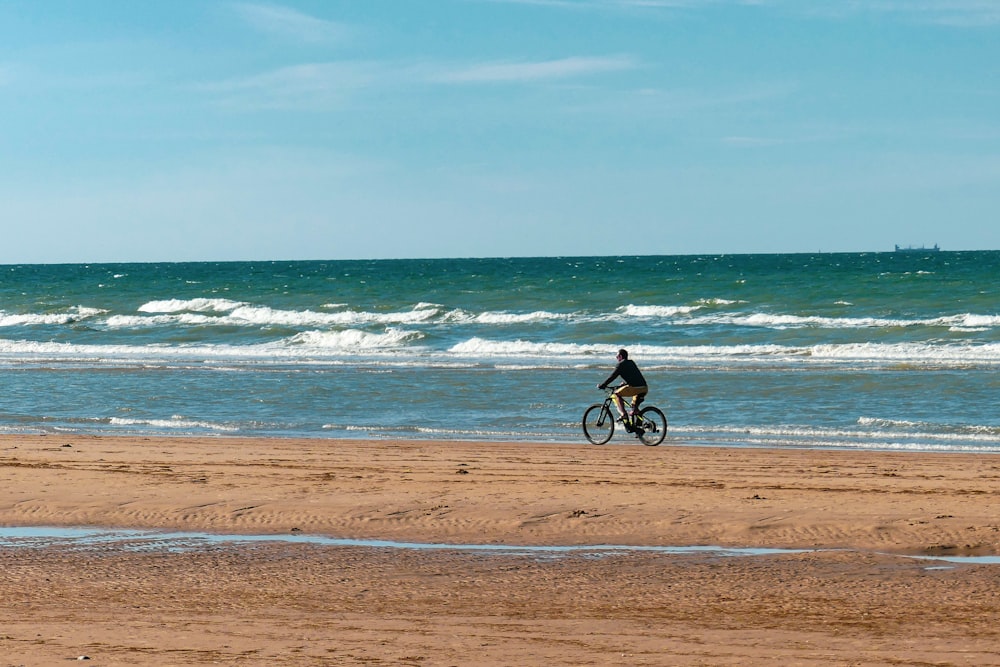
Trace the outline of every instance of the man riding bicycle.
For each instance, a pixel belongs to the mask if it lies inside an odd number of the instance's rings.
[[[617,365],[609,377],[597,387],[603,390],[616,378],[621,377],[624,383],[614,391],[614,398],[620,417],[619,421],[625,424],[627,430],[631,432],[632,428],[627,417],[623,397],[635,397],[632,408],[634,417],[640,403],[648,392],[648,386],[636,363],[628,358],[628,352],[624,349],[620,349],[616,357]]]

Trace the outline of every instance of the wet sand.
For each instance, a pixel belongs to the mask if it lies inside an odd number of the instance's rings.
[[[276,543],[241,546],[213,544],[194,550],[129,550],[113,545],[0,548],[0,666],[57,664],[86,654],[93,665],[767,665],[1000,665],[1000,566],[923,560],[916,555],[1000,555],[1000,456],[976,455],[504,443],[54,436],[0,437],[0,526],[93,526],[252,534],[318,534],[347,538],[462,544],[770,547],[805,551],[771,556],[629,552],[610,555],[508,555],[463,551],[381,549]]]

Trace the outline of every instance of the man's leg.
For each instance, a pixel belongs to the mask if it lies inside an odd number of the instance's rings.
[[[626,390],[623,386],[614,392],[614,399],[620,416],[623,417],[626,415],[626,411],[623,399],[621,393]]]
[[[632,405],[632,410],[633,416],[637,415],[639,411],[639,407],[641,403],[645,398],[646,392],[636,394],[633,398]]]

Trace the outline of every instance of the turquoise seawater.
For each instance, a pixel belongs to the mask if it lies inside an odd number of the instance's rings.
[[[337,438],[438,438],[580,442],[582,409],[603,397],[595,388],[611,369],[617,348],[627,347],[653,387],[648,401],[663,408],[671,422],[668,443],[734,446],[784,446],[1000,452],[1000,252],[941,252],[898,253],[138,264],[0,266],[0,432],[259,435]]]

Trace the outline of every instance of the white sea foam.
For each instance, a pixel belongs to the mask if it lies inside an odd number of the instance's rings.
[[[413,324],[426,321],[434,317],[439,311],[435,308],[426,308],[395,312],[381,313],[348,310],[332,313],[323,313],[311,311],[288,311],[259,307],[244,307],[234,310],[228,318],[235,323],[251,323],[259,325],[283,325],[295,327],[308,326],[352,326],[366,324]]]
[[[683,433],[684,438],[717,444],[721,441],[742,446],[778,447],[782,446],[795,447],[880,450],[998,452],[1000,448],[997,438],[998,427],[989,426],[948,427],[944,425],[861,418],[857,429],[831,428],[804,425],[760,426],[716,426],[712,425],[673,427],[672,432],[675,437]]]
[[[388,355],[415,366],[468,361],[548,367],[552,365],[586,364],[613,356],[616,345],[592,343],[566,343],[492,339],[472,337],[442,350],[424,346],[425,333],[405,328],[387,327],[379,332],[350,328],[342,330],[309,330],[278,340],[253,344],[117,345],[74,344],[61,342],[0,339],[0,360],[9,363],[36,363],[40,360],[97,361],[112,363],[178,361],[202,362],[223,359],[239,359],[249,362],[311,363],[316,361],[349,360],[360,355]],[[893,366],[959,368],[1000,366],[1000,343],[979,344],[922,342],[918,343],[865,343],[789,346],[773,344],[666,346],[638,344],[629,348],[647,367],[669,365],[705,365],[711,367],[781,367],[811,365],[831,365],[863,368]]]
[[[639,317],[656,317],[675,320],[675,323],[698,326],[711,325],[715,326],[722,325],[777,329],[815,328],[824,329],[885,329],[919,327],[941,328],[964,331],[982,331],[1000,327],[1000,315],[965,313],[929,318],[837,317],[783,313],[753,312],[696,314],[700,307],[674,306],[627,306],[620,309],[625,315]]]
[[[191,312],[181,312],[177,314],[144,316],[126,315],[116,315],[106,318],[103,325],[110,329],[129,329],[150,328],[168,326],[202,326],[222,323],[224,318]]]
[[[76,344],[48,341],[13,341],[0,339],[0,359],[10,362],[21,362],[34,363],[45,360],[78,362],[89,361],[116,363],[141,362],[179,359],[196,361],[206,359],[251,356],[263,357],[273,356],[274,350],[264,346],[228,346],[222,345],[180,346],[153,345],[149,346],[133,345],[98,345]]]
[[[827,344],[811,346],[756,345],[678,346],[637,345],[630,348],[634,355],[643,357],[645,363],[668,362],[713,362],[730,363],[749,362],[779,364],[817,362],[882,364],[886,363],[924,365],[928,364],[951,365],[1000,365],[1000,344],[959,344],[903,343],[896,344],[861,343],[857,344]],[[551,343],[542,343],[522,340],[506,341],[475,337],[450,347],[449,353],[465,356],[492,357],[581,357],[608,356],[617,348],[611,345]]]
[[[60,313],[9,313],[5,311],[0,311],[0,327],[32,326],[37,325],[59,325],[75,323],[108,312],[102,309],[79,306],[75,306],[67,311]]]
[[[849,439],[866,440],[874,438],[889,439],[907,438],[924,440],[995,441],[998,427],[977,425],[959,426],[863,417],[858,419],[859,428],[853,429],[787,425],[773,426],[741,426],[737,427],[717,426],[695,427],[688,429],[692,432],[707,432],[764,437],[799,438],[810,440],[819,438],[829,440]]]
[[[754,312],[730,312],[700,313],[707,306],[727,306],[743,303],[724,299],[702,299],[699,305],[638,305],[632,304],[618,308],[617,315],[645,319],[663,319],[675,324],[700,326],[709,325],[715,326],[722,325],[777,329],[811,328],[832,329],[853,329],[934,327],[981,331],[1000,326],[1000,315],[989,315],[966,313],[929,318],[907,319],[903,318],[802,315],[790,313]],[[607,319],[608,316],[586,316],[575,314],[581,319]],[[844,302],[836,302],[841,305],[851,305]]]
[[[540,343],[520,340],[510,341],[496,341],[475,337],[450,347],[449,352],[463,356],[492,357],[521,356],[548,357],[556,357],[601,354],[607,354],[614,348],[606,345],[592,345],[553,343]]]
[[[182,430],[199,429],[229,432],[236,432],[240,428],[233,426],[203,421],[186,419],[180,416],[175,416],[170,419],[146,419],[110,418],[109,423],[115,426],[136,426],[166,429],[178,429]]]
[[[492,312],[484,312],[474,318],[476,322],[484,324],[518,324],[558,320],[565,320],[574,319],[574,315],[563,313],[556,313],[545,311],[537,311],[526,313]]]
[[[0,327],[24,326],[29,325],[41,325],[64,324],[74,321],[76,318],[66,313],[58,314],[10,314],[0,312]]]
[[[900,420],[865,417],[860,417],[857,421],[858,424],[863,426],[890,427],[894,428],[897,427],[912,428],[917,427],[920,423],[906,420]]]
[[[240,329],[265,329],[269,327],[284,327],[296,329],[317,328],[407,325],[424,324],[529,326],[536,323],[561,322],[570,324],[611,323],[633,320],[652,321],[675,326],[744,327],[775,330],[804,329],[856,330],[924,328],[938,328],[957,333],[981,333],[1000,328],[1000,314],[964,313],[928,318],[824,316],[752,311],[735,313],[728,308],[741,302],[723,299],[701,299],[694,305],[648,305],[630,304],[611,311],[586,311],[556,312],[551,310],[519,311],[489,310],[478,312],[461,308],[449,308],[437,303],[421,302],[408,309],[387,311],[349,309],[342,304],[326,304],[319,310],[289,310],[223,298],[155,299],[144,303],[136,312],[111,314],[102,320],[105,310],[80,306],[56,313],[12,313],[0,310],[0,327],[71,324],[84,320],[112,329],[152,329],[162,327],[234,327]]]
[[[934,437],[943,438],[964,438],[973,437],[994,440],[1000,433],[1000,426],[990,425],[948,425],[919,421],[866,417],[860,417],[857,423],[861,426],[888,429],[900,429],[920,432],[921,434],[934,433]]]
[[[585,317],[578,313],[559,313],[547,311],[537,311],[522,313],[503,311],[485,311],[481,313],[476,313],[461,308],[445,311],[440,311],[440,320],[445,323],[456,324],[495,324],[499,325],[516,324],[527,324],[561,320],[566,321],[585,321]]]
[[[1000,365],[1000,344],[939,344],[923,343],[902,343],[890,344],[868,343],[815,345],[809,348],[810,357],[821,360],[881,362],[920,365]]]
[[[969,313],[923,319],[807,316],[775,313],[741,313],[737,314],[716,314],[693,317],[687,320],[686,324],[697,325],[728,325],[776,329],[814,328],[829,329],[884,329],[918,327],[930,327],[954,329],[963,328],[972,328],[981,329],[1000,327],[1000,316],[971,314]]]
[[[619,308],[620,312],[629,317],[650,318],[672,318],[681,315],[687,315],[702,308],[702,306],[646,306],[629,305]]]
[[[138,310],[143,312],[158,313],[150,316],[126,315],[116,315],[106,319],[106,327],[119,329],[184,325],[189,326],[263,327],[282,326],[291,328],[353,326],[372,324],[417,324],[434,318],[440,311],[436,306],[416,307],[412,310],[383,313],[349,310],[328,313],[308,310],[298,311],[277,309],[221,299],[197,299],[184,301],[173,300],[147,303]]]
[[[389,327],[381,334],[351,329],[337,331],[306,331],[280,341],[245,345],[207,344],[195,345],[90,345],[45,341],[16,341],[0,339],[0,359],[11,361],[37,362],[42,359],[60,360],[99,360],[118,363],[133,361],[177,360],[200,361],[236,358],[246,360],[291,362],[299,359],[307,361],[315,357],[397,350],[421,339],[424,334]]]
[[[242,302],[219,298],[196,298],[194,299],[178,299],[156,300],[148,302],[138,308],[138,312],[159,313],[173,313],[185,311],[198,312],[229,312],[239,307],[246,305]]]
[[[405,331],[397,329],[387,329],[384,333],[378,334],[351,329],[343,331],[311,331],[298,334],[290,339],[289,344],[324,351],[365,351],[384,350],[402,347],[415,340],[419,340],[423,336],[419,332]]]

